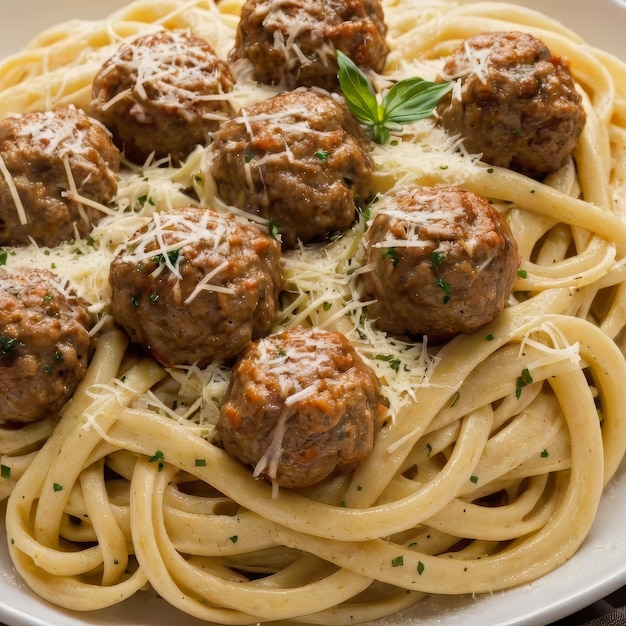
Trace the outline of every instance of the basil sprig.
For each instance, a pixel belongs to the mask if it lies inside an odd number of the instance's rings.
[[[336,51],[339,68],[338,79],[345,98],[350,109],[359,122],[364,125],[369,136],[377,143],[386,143],[389,139],[391,131],[400,131],[405,123],[416,121],[430,117],[442,97],[452,89],[453,82],[430,82],[418,77],[401,80],[393,85],[379,101],[371,82],[349,57],[340,51]]]

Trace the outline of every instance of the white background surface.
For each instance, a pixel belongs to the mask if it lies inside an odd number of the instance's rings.
[[[626,466],[608,488],[591,534],[577,555],[562,567],[532,584],[516,589],[481,597],[432,598],[422,603],[408,617],[389,619],[389,625],[474,626],[478,624],[531,626],[544,624],[574,612],[626,584]],[[139,595],[122,605],[90,614],[71,614],[46,604],[34,596],[14,574],[7,553],[2,522],[0,526],[0,620],[12,626],[78,626],[86,624],[120,626],[195,626],[202,623],[182,615],[151,595]],[[125,4],[127,0],[0,0],[0,56],[6,56],[20,47],[44,27],[75,17],[88,19],[101,17]],[[590,42],[626,59],[626,0],[526,0],[520,3],[545,12],[559,19],[582,35]],[[3,520],[3,506],[0,515]]]
[[[19,48],[43,28],[75,17],[89,19],[101,17],[126,4],[129,0],[0,0],[0,57],[4,57]],[[518,3],[544,12],[560,19],[567,25],[575,29],[591,43],[626,58],[626,15],[621,9],[626,9],[626,0],[523,0]]]
[[[95,19],[100,18],[128,3],[128,0],[0,0],[0,57],[4,57],[15,51],[26,44],[32,37],[46,27],[74,18],[87,19]]]

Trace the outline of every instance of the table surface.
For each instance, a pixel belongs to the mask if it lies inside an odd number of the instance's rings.
[[[584,625],[595,626],[600,626],[604,624],[607,626],[619,626],[626,625],[626,585],[606,597],[581,610],[550,625],[551,626],[580,626]]]

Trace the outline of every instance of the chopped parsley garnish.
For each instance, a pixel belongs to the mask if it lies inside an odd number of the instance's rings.
[[[368,206],[360,208],[359,210],[361,218],[367,223],[371,218],[371,207],[369,204]]]
[[[151,197],[146,194],[139,197],[138,196],[138,201],[141,207],[143,207],[147,204],[149,204],[153,206],[155,205],[155,201]]]
[[[399,358],[389,354],[376,354],[375,359],[379,361],[387,362],[393,371],[398,372],[400,367],[401,361]]]
[[[517,276],[524,279],[527,278],[528,274],[526,270],[518,270],[517,272]]]
[[[273,238],[278,239],[280,234],[280,232],[276,223],[274,219],[270,219],[269,222],[268,227],[269,233]]]
[[[423,562],[421,561],[419,561],[417,567],[417,571],[420,576],[422,575],[425,569],[425,566]]]
[[[389,259],[392,263],[394,267],[398,265],[399,259],[398,253],[394,247],[390,247],[385,250],[382,255],[382,258]]]
[[[314,154],[319,160],[326,161],[329,157],[329,153],[325,150],[319,150],[314,153]]]
[[[11,357],[14,353],[19,344],[19,339],[6,336],[2,333],[0,333],[0,356],[5,357]]]
[[[445,281],[440,278],[436,278],[434,281],[435,286],[437,286],[441,288],[444,294],[443,301],[445,305],[450,301],[451,293],[451,285],[449,282]]]
[[[8,466],[4,465],[0,465],[0,477],[7,480],[10,479],[11,473],[11,468]]]
[[[195,466],[198,467],[205,467],[207,464],[206,459],[195,459]]]
[[[55,492],[59,492],[63,490],[63,486],[62,485],[58,483],[54,483],[53,486],[53,488]]]
[[[161,450],[157,450],[155,453],[149,460],[150,463],[157,462],[158,462],[158,471],[162,471],[164,467],[164,462],[163,464],[164,458],[165,460],[164,454]]]
[[[442,265],[446,258],[445,253],[440,251],[433,251],[431,254],[431,263],[434,269],[438,269]]]
[[[402,555],[395,557],[392,561],[392,567],[399,567],[404,565],[404,559]]]
[[[516,386],[516,398],[519,399],[521,395],[522,388],[529,385],[533,383],[533,379],[528,369],[526,368],[522,371],[522,375],[517,379]]]
[[[167,252],[167,257],[171,265],[175,266],[179,259],[181,253],[181,249],[180,248]],[[159,265],[166,263],[164,254],[158,254],[151,258],[153,262]]]

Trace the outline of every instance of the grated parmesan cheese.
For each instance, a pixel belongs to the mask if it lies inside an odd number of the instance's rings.
[[[28,217],[20,197],[12,175],[7,167],[5,161],[0,154],[0,172],[4,178],[17,211],[20,223],[23,225],[28,224]]]
[[[21,264],[52,269],[102,316],[100,324],[105,322],[111,295],[108,274],[112,259],[137,231],[155,216],[160,239],[159,250],[145,250],[146,241],[138,240],[132,254],[147,257],[163,254],[167,264],[161,268],[177,271],[177,263],[169,260],[166,253],[184,245],[184,238],[174,244],[164,245],[163,236],[171,209],[196,204],[211,207],[220,212],[239,213],[232,207],[224,206],[216,196],[215,184],[208,173],[206,150],[198,149],[176,168],[165,162],[147,162],[142,168],[126,163],[121,175],[114,210],[109,210],[89,237],[50,249],[33,246],[10,250],[6,265]],[[391,339],[374,328],[362,313],[368,303],[360,300],[356,287],[356,277],[370,268],[357,266],[352,260],[366,226],[366,219],[363,215],[358,224],[341,238],[326,247],[308,246],[284,253],[282,263],[287,286],[276,331],[301,324],[342,331],[361,355],[373,368],[390,405],[389,415],[394,418],[402,407],[414,399],[416,388],[427,386],[438,359],[428,352],[426,343],[407,343]],[[385,194],[410,183],[446,184],[472,177],[482,167],[477,156],[460,151],[460,138],[450,137],[429,120],[406,125],[393,144],[372,146],[372,154],[375,164],[374,192]],[[171,370],[170,374],[177,387],[175,391],[160,389],[152,404],[163,404],[159,410],[186,423],[198,423],[209,433],[219,416],[219,404],[228,384],[230,370],[212,366],[202,370],[195,368]],[[268,99],[280,91],[278,87],[261,85],[253,81],[243,68],[232,91],[224,95],[237,111]],[[307,119],[309,111],[290,110],[286,120],[281,112],[256,116],[241,112],[237,118],[252,136],[255,121],[269,122],[282,132],[309,133],[317,132],[297,116]],[[217,247],[222,244],[218,234],[204,226],[188,224],[188,242],[208,235]],[[422,68],[407,62],[396,70],[404,76],[421,75]],[[143,83],[158,72],[145,65],[142,70]],[[86,203],[70,184],[68,192],[76,202]],[[291,394],[309,394],[315,389],[290,389]],[[197,290],[214,288],[207,277]],[[111,25],[110,38],[118,43],[121,38]],[[185,406],[174,407],[175,398],[186,397]],[[438,66],[428,67],[431,76],[437,75]],[[281,152],[264,158],[285,158]],[[247,219],[261,219],[246,213]],[[395,245],[399,242],[388,242],[380,245]]]
[[[265,14],[262,22],[265,29],[273,34],[274,49],[281,52],[287,63],[288,68],[309,65],[319,58],[326,66],[333,57],[334,59],[335,49],[330,43],[321,40],[316,50],[316,59],[309,59],[297,43],[302,34],[314,30],[317,24],[306,11],[301,10],[294,13],[294,4],[286,0],[273,0],[263,6],[258,7],[257,11]]]
[[[373,369],[381,385],[381,391],[390,404],[389,414],[393,420],[402,407],[414,400],[416,389],[427,384],[437,359],[428,354],[426,343],[408,343],[390,338],[384,333],[375,329],[370,321],[363,314],[363,309],[368,303],[360,300],[355,280],[361,268],[355,267],[351,260],[358,246],[366,224],[363,218],[354,229],[334,244],[326,247],[322,253],[318,250],[303,247],[283,254],[283,269],[292,301],[284,306],[281,325],[288,327],[304,324],[339,330],[347,337],[360,355]]]

